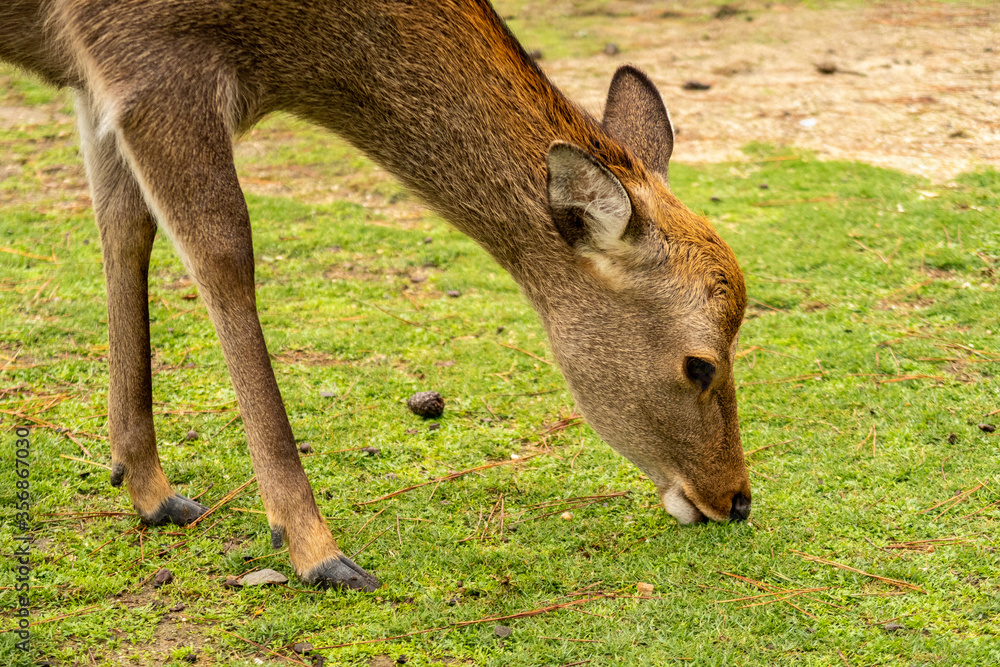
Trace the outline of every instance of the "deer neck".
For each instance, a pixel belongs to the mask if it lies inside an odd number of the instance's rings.
[[[410,18],[408,31],[398,28],[407,17],[395,16],[364,33],[331,26],[337,33],[324,50],[335,49],[336,70],[316,64],[316,79],[325,85],[296,90],[300,104],[291,110],[331,128],[370,155],[413,190],[456,227],[479,243],[512,275],[539,309],[544,311],[544,295],[578,274],[573,253],[553,226],[548,209],[546,187],[546,154],[552,140],[561,139],[587,146],[609,141],[596,122],[563,97],[531,60],[485,3],[460,1],[458,10],[468,13],[468,21],[449,21],[434,10]]]

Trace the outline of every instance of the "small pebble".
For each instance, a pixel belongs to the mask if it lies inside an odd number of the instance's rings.
[[[450,290],[446,292],[446,296],[453,298],[457,298],[461,296],[461,292],[457,290]]]
[[[567,511],[565,511],[559,516],[564,520],[569,521],[573,519],[573,516],[571,512]]]
[[[504,638],[508,637],[512,634],[512,630],[509,626],[497,625],[494,629],[494,633],[496,637],[500,638]]]
[[[651,595],[654,590],[654,586],[651,584],[643,582],[637,582],[637,591],[639,595]]]
[[[612,43],[608,43],[604,49],[604,54],[610,56],[614,56],[620,54],[620,49],[616,44]]]
[[[272,569],[266,568],[244,575],[240,580],[242,585],[247,586],[257,586],[269,584],[280,584],[287,583],[288,579],[282,574]]]
[[[173,574],[168,568],[161,568],[155,575],[153,579],[153,584],[154,588],[159,588],[173,581]]]
[[[296,653],[304,655],[315,648],[311,643],[307,642],[300,642],[296,643],[292,646],[292,650]]]
[[[440,429],[441,427],[440,423],[432,423],[428,425],[428,430],[431,431],[435,431]]]
[[[182,603],[178,603],[169,609],[172,612],[179,612],[184,610],[186,606]]]
[[[712,85],[693,80],[689,80],[682,85],[682,89],[686,90],[697,91],[705,91],[710,89]]]
[[[199,437],[197,432],[194,430],[189,430],[184,438],[188,441],[193,441],[198,440]]]
[[[301,442],[298,447],[300,453],[304,454],[308,454],[312,452],[312,448],[309,442]]]
[[[978,425],[981,430],[987,433],[992,433],[996,431],[995,425],[982,423]]]

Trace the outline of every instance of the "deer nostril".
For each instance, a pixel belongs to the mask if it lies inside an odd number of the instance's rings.
[[[730,516],[730,520],[740,522],[747,520],[750,514],[751,506],[751,501],[741,493],[734,494]]]

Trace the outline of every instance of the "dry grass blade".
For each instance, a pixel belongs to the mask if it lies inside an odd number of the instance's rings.
[[[749,583],[764,591],[773,592],[776,587],[750,578],[723,571],[721,574]],[[804,610],[787,599],[779,598],[779,600],[787,604],[808,617],[818,621],[817,617]],[[788,591],[778,589],[777,593],[784,594]]]
[[[948,378],[941,376],[933,376],[921,374],[911,374],[892,377],[885,379],[880,379],[874,380],[875,384],[886,384],[909,381],[916,380],[930,380],[940,382],[946,381]]]
[[[28,627],[59,621],[67,618],[76,617],[92,613],[101,605],[93,605],[73,612],[31,622]]]
[[[736,602],[756,600],[763,598],[783,595],[788,594],[798,595],[813,592],[817,592],[830,590],[830,587],[822,587],[820,588],[798,589],[775,591],[753,596],[747,596],[718,601],[715,601],[715,604],[722,604]]]
[[[538,453],[515,459],[501,461],[483,465],[437,478],[396,491],[378,498],[362,502],[355,503],[360,506],[378,502],[398,496],[421,487],[446,481],[450,481],[471,473],[496,467],[505,465],[522,463],[542,454]]]
[[[882,548],[888,550],[907,550],[931,552],[938,546],[961,544],[969,542],[970,538],[939,538],[891,543]]]
[[[810,561],[819,563],[846,570],[887,583],[896,587],[907,588],[917,592],[926,594],[926,591],[915,585],[907,582],[869,573],[846,565],[814,556],[795,550],[791,550],[791,552]]]
[[[963,516],[961,519],[966,519],[979,514],[984,511],[992,507],[1000,506],[1000,501],[996,501],[990,503],[971,513]]]
[[[748,300],[762,307],[770,310],[776,312],[783,313],[787,313],[788,311],[783,309],[777,308],[753,298],[748,297]]]
[[[583,416],[576,414],[572,414],[551,424],[541,431],[541,434],[549,434],[561,431],[572,426],[580,425],[584,423]]]
[[[16,249],[7,247],[0,248],[0,252],[22,256],[30,259],[34,259],[59,264],[57,257],[53,254],[51,257],[47,257]]]
[[[185,527],[189,530],[194,527],[208,516],[217,510],[218,508],[234,499],[240,492],[252,483],[256,481],[256,476],[253,476],[243,484],[228,494],[213,506],[206,512]]]
[[[540,509],[558,508],[550,512],[518,520],[508,525],[513,526],[528,521],[540,519],[559,514],[569,509],[578,509],[603,500],[628,495],[629,492],[616,492],[608,494],[601,494],[590,496],[585,496],[556,501],[550,501],[532,506],[527,509],[518,516],[522,516],[528,512]]]
[[[744,458],[748,457],[759,452],[766,450],[773,447],[789,443],[799,439],[798,437],[793,438],[756,448],[744,453]]]
[[[365,550],[365,549],[391,529],[387,528],[366,543],[359,549],[350,556],[351,559],[355,558]]]
[[[262,645],[247,639],[229,631],[219,628],[220,631],[267,652],[277,657],[292,663],[301,665],[304,667],[310,667],[308,664],[296,659],[291,658],[280,654]]]
[[[499,345],[503,347],[517,351],[527,355],[539,361],[548,365],[552,365],[552,362],[538,356],[532,353],[522,349],[515,346],[509,345],[498,341],[494,341]]]
[[[804,375],[796,376],[764,381],[743,382],[738,386],[742,387],[760,385],[766,385],[819,380],[823,379],[822,374],[811,373]]]
[[[471,626],[479,624],[508,620],[533,616],[559,610],[605,597],[602,593],[591,597],[582,598],[565,603],[553,605],[505,616],[492,616],[469,621],[456,622],[450,625],[442,626],[420,630],[405,634],[391,637],[359,641],[320,647],[316,647],[315,651],[333,649],[365,644],[386,642],[421,634]]]
[[[891,254],[889,258],[888,258],[878,251],[870,248],[865,245],[859,241],[855,240],[854,242],[860,247],[864,250],[874,254],[888,267],[891,263]],[[895,254],[895,251],[892,252]]]
[[[925,514],[942,506],[947,505],[941,513],[942,515],[965,500],[977,491],[983,488],[984,484],[980,483],[974,487],[958,495],[950,497],[931,506],[921,511],[920,514]]]
[[[832,202],[837,200],[836,196],[801,199],[777,200],[769,200],[757,202],[751,202],[751,206],[762,207],[770,207],[787,206],[811,203],[819,203]]]
[[[384,508],[370,517],[365,522],[359,529],[354,535],[359,535],[369,524],[373,520],[388,509],[388,507]]]
[[[111,470],[110,466],[96,462],[71,456],[65,455],[60,454],[59,457],[69,460],[75,461],[88,464],[93,466],[100,467],[107,470]]]

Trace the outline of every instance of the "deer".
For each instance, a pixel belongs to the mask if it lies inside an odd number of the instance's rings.
[[[0,57],[74,93],[82,151],[100,237],[108,299],[110,483],[124,488],[142,523],[188,525],[208,510],[174,491],[159,461],[153,422],[147,265],[157,229],[167,234],[206,305],[231,377],[274,548],[286,545],[295,575],[310,585],[373,591],[381,582],[341,552],[314,499],[277,385],[257,314],[250,218],[233,160],[234,141],[266,115],[280,110],[325,127],[368,155],[485,251],[512,276],[539,317],[577,408],[600,437],[650,478],[666,511],[681,524],[709,521],[745,521],[750,514],[751,492],[741,444],[733,369],[738,335],[746,304],[745,282],[735,254],[704,217],[691,212],[670,191],[667,169],[674,142],[673,123],[655,84],[638,68],[624,64],[614,73],[600,121],[574,104],[553,85],[486,0],[268,0],[221,2],[198,0],[6,0],[0,7]]]

